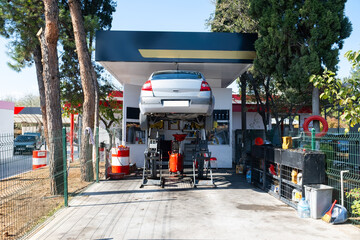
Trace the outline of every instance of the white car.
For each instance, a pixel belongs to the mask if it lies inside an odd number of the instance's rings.
[[[140,124],[143,130],[145,129],[149,116],[161,118],[174,119],[194,119],[206,121],[209,129],[212,127],[212,114],[214,106],[214,99],[211,88],[201,73],[192,71],[174,70],[153,72],[148,81],[146,81],[141,90],[139,105],[140,109]]]

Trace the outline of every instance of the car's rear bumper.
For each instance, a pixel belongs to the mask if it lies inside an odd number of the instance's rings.
[[[37,149],[34,147],[27,147],[24,145],[17,145],[19,146],[14,146],[13,150],[15,154],[16,153],[31,153],[35,150]]]
[[[31,149],[29,148],[22,149],[24,148],[15,149],[14,147],[14,151],[12,152],[17,153],[21,153],[19,154],[28,153],[30,154],[36,149],[32,148]]]
[[[213,100],[208,98],[186,99],[161,98],[154,97],[142,97],[140,103],[140,109],[141,113],[146,115],[154,113],[189,113],[196,114],[211,115],[213,110],[213,104],[214,106]],[[169,102],[170,101],[175,103],[170,106],[166,106],[165,101]],[[186,106],[183,106],[183,102],[187,102]],[[180,106],[176,106],[178,101]]]

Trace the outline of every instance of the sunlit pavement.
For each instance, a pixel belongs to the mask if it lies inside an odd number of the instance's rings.
[[[244,177],[223,170],[215,174],[217,188],[207,187],[190,188],[190,185],[182,184],[177,189],[172,182],[171,190],[165,185],[164,189],[154,186],[147,186],[140,188],[141,179],[130,178],[121,180],[105,181],[93,184],[85,191],[70,202],[70,207],[61,210],[52,217],[43,228],[33,235],[30,239],[264,239],[279,240],[300,239],[304,240],[325,239],[337,239],[360,240],[360,229],[349,224],[337,225],[332,225],[316,219],[299,219],[296,211],[270,195],[246,183]]]

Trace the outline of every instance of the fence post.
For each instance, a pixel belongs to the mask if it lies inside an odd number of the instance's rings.
[[[63,167],[64,185],[64,203],[65,207],[68,207],[68,182],[67,165],[67,154],[66,137],[66,129],[64,126],[62,130],[63,144]]]
[[[78,116],[78,160],[80,160],[81,156],[81,140],[83,132],[82,131],[82,117],[80,113]]]
[[[315,150],[316,148],[315,133],[315,128],[312,128],[311,131],[311,150]]]
[[[96,183],[99,183],[99,129],[100,128],[96,127],[95,138],[95,144],[96,148],[95,146],[96,152]]]

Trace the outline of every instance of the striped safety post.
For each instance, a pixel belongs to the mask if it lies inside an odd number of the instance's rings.
[[[45,166],[47,165],[47,151],[41,150],[37,150],[33,151],[32,169],[34,170]]]
[[[112,148],[112,159],[111,166],[112,164],[111,170],[112,168],[112,173],[124,173],[125,175],[129,175],[130,169],[129,162],[130,164],[129,157],[130,148],[125,146],[120,146],[117,148]]]

